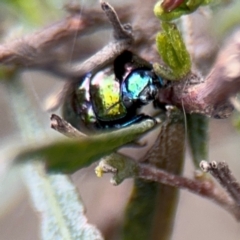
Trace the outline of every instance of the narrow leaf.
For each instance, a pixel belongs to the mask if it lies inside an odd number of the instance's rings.
[[[148,239],[167,240],[171,239],[172,230],[173,228],[176,209],[178,201],[178,189],[169,186],[148,181],[139,180],[135,180],[133,192],[126,211],[123,232],[124,240],[137,239]],[[158,168],[160,168],[175,174],[180,174],[182,170],[184,155],[184,145],[185,133],[183,117],[182,113],[177,110],[161,126],[160,132],[157,139],[152,147],[147,153],[144,159]]]
[[[134,239],[143,240],[150,239],[149,237],[151,234],[154,212],[156,205],[157,196],[158,190],[158,183],[151,182],[145,181],[139,179],[135,179],[134,186],[131,197],[128,204],[125,214],[125,219],[123,229],[123,235],[122,240],[130,240]]]
[[[91,239],[96,240],[101,240],[103,239],[99,231],[94,227],[87,223],[87,219],[84,215],[84,209],[82,204],[77,195],[77,191],[70,181],[68,177],[60,174],[52,175],[45,172],[44,164],[41,162],[32,161],[22,165],[22,175],[27,185],[35,207],[41,214],[41,235],[43,240],[50,240],[54,239],[65,240],[74,240],[78,239],[85,240]],[[15,120],[21,130],[22,142],[28,143],[30,142],[35,145],[37,144],[37,137],[40,137],[43,130],[38,125],[35,117],[34,116],[34,109],[31,105],[31,101],[27,98],[24,86],[17,78],[8,80],[6,84],[9,94],[9,101],[11,104]],[[30,144],[28,144],[28,148],[31,148]]]
[[[146,156],[149,162],[153,164],[157,167],[161,169],[165,170],[171,173],[179,175],[182,171],[184,161],[185,145],[185,131],[184,118],[182,112],[176,109],[176,110],[172,112],[167,121],[162,125],[161,130],[157,139],[152,149],[151,148]],[[158,236],[154,239],[161,240],[170,240],[173,231],[175,215],[177,207],[178,202],[179,190],[175,188],[162,184],[158,184],[158,189],[152,229],[152,236]]]
[[[188,128],[187,130],[189,143],[193,158],[194,163],[197,169],[198,167],[199,169],[199,165],[202,160],[207,160],[208,158],[208,121],[207,117],[199,114],[187,114],[187,124]]]
[[[24,165],[24,175],[27,184],[31,192],[32,198],[37,211],[41,213],[42,218],[41,231],[42,239],[45,240],[59,239],[66,240],[75,240],[79,239],[84,240],[103,240],[101,233],[93,226],[88,223],[84,213],[84,207],[79,197],[76,189],[66,175],[60,174],[48,175],[40,163],[30,164]]]
[[[118,148],[122,146],[135,140],[147,131],[153,128],[156,123],[152,120],[148,119],[141,122],[119,130],[90,137],[82,138],[78,140],[71,140],[67,139],[64,141],[45,142],[43,143],[35,144],[20,152],[16,157],[16,162],[22,162],[33,159],[37,156],[38,158],[41,157],[46,164],[47,170],[51,172],[55,172],[72,173],[83,167],[85,167],[98,160],[102,157],[111,153]]]

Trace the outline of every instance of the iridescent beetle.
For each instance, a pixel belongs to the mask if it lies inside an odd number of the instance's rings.
[[[113,67],[108,67],[94,74],[89,73],[78,83],[73,87],[72,96],[66,100],[63,109],[63,117],[74,126],[78,129],[83,129],[83,127],[88,130],[121,128],[151,117],[143,114],[138,114],[138,109],[154,100],[155,102],[158,91],[163,85],[163,81],[154,73],[150,64],[144,60],[138,57],[129,51],[125,51],[114,60]]]

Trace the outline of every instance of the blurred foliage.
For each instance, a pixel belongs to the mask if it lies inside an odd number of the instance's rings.
[[[17,37],[21,36],[26,33],[34,30],[38,27],[48,23],[57,19],[63,14],[63,7],[66,0],[55,1],[57,0],[51,0],[47,1],[43,0],[35,0],[31,1],[25,0],[2,0],[0,3],[0,18],[1,22],[0,31],[0,37],[5,40],[14,39]]]
[[[236,0],[231,0],[233,1],[227,1],[229,2],[224,5],[220,5],[215,7],[213,17],[211,22],[211,26],[212,30],[216,35],[217,39],[222,39],[228,35],[234,28],[239,27],[240,19],[240,13],[239,15],[240,9],[240,1]]]
[[[32,161],[22,165],[22,176],[25,181],[34,204],[35,209],[41,213],[41,239],[45,240],[58,239],[70,240],[77,239],[89,240],[87,239],[99,240],[103,239],[100,232],[93,226],[87,223],[84,211],[84,207],[75,188],[69,178],[69,177],[63,174],[51,174],[47,173],[44,164],[40,161],[41,157],[40,155],[32,155]],[[16,124],[19,128],[21,138],[21,142],[26,144],[29,151],[32,146],[37,147],[39,139],[45,132],[38,123],[37,116],[31,102],[26,90],[26,86],[20,81],[17,69],[14,74],[7,75],[12,78],[5,82],[9,97],[9,104]],[[50,139],[44,139],[46,145]],[[35,156],[39,161],[34,161]]]
[[[30,190],[33,201],[37,211],[41,212],[41,240],[48,240],[58,239],[69,240],[75,240],[79,239],[84,240],[103,240],[102,234],[100,232],[96,227],[88,223],[85,214],[85,209],[76,189],[68,176],[61,174],[55,174],[51,175],[46,173],[44,167],[39,163],[31,164],[33,163],[24,165],[24,177]]]

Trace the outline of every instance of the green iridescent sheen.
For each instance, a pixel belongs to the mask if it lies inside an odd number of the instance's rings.
[[[115,78],[114,74],[109,75],[102,71],[95,75],[91,81],[91,85],[90,92],[93,106],[95,113],[98,117],[98,119],[102,120],[103,121],[108,121],[117,120],[125,116],[127,112],[125,107],[122,103],[121,99],[120,98],[120,84],[119,82],[115,80]]]

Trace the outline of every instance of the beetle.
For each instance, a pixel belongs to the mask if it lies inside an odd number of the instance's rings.
[[[163,87],[163,79],[156,75],[153,70],[151,64],[129,51],[125,51],[115,59],[112,66],[108,66],[101,70],[95,73],[87,73],[79,82],[74,84],[71,94],[67,97],[63,107],[63,117],[75,127],[82,130],[91,131],[121,128],[151,117],[147,115],[138,112],[141,107],[151,102],[156,101],[156,97],[158,93],[158,89]]]

